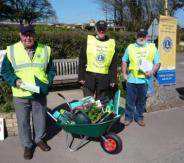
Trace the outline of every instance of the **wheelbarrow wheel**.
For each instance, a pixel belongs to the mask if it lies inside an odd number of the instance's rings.
[[[105,152],[112,154],[116,154],[120,152],[121,152],[122,148],[122,141],[120,137],[118,135],[111,133],[112,134],[108,134],[104,136],[103,137],[102,141],[100,142],[102,147]]]

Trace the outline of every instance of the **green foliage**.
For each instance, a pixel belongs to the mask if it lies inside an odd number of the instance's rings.
[[[88,34],[92,34],[95,33],[91,31],[87,31],[79,29],[64,29],[61,27],[57,27],[45,25],[37,25],[36,24],[35,29],[37,36],[38,41],[39,41],[52,47],[52,54],[53,58],[61,59],[62,58],[74,58],[79,56],[80,50],[82,45],[86,42],[87,36]],[[125,32],[120,32],[122,31],[117,32],[109,31],[107,34],[116,40],[116,52],[117,52],[119,64],[121,61],[122,54],[128,45],[128,44],[134,42],[135,40],[135,33]],[[18,41],[19,41],[18,30],[18,26],[14,25],[1,25],[0,28],[0,49],[6,49],[6,46],[10,45]]]
[[[184,41],[184,29],[182,30],[180,30],[180,41]]]
[[[184,46],[180,45],[177,45],[177,52],[182,53],[184,52]]]
[[[97,107],[96,105],[92,105],[91,107],[86,110],[83,111],[87,114],[87,115],[91,121],[91,123],[95,123],[101,118],[102,110],[102,109]]]
[[[52,31],[48,32],[40,32],[38,35],[38,40],[42,43],[44,39],[44,43],[52,47],[52,54],[54,58],[74,58],[78,56],[79,56],[81,46],[86,36],[82,31],[75,32],[75,31]]]
[[[121,91],[121,97],[125,97],[126,96],[126,92],[123,87],[122,82],[124,81],[123,76],[121,71],[118,71],[117,79],[118,83],[118,87]]]
[[[70,58],[75,58],[79,56],[82,45],[86,42],[87,36],[88,34],[92,34],[95,32],[93,31],[87,31],[79,29],[69,29],[57,26],[45,25],[35,25],[35,29],[37,36],[38,41],[39,41],[50,46],[51,46],[53,58],[57,59]],[[118,58],[118,65],[120,65],[121,64],[122,56],[128,44],[135,42],[136,36],[135,38],[136,34],[135,32],[115,31],[108,31],[108,36],[115,39],[116,43],[116,51]],[[16,25],[0,25],[0,49],[5,49],[6,47],[7,46],[19,41],[18,30],[18,26]],[[180,35],[181,40],[184,40],[184,31],[180,30]],[[182,48],[178,46],[177,49],[180,53],[182,49]]]
[[[12,100],[12,94],[11,89],[5,82],[1,81],[0,84],[0,112],[7,112],[14,111]]]

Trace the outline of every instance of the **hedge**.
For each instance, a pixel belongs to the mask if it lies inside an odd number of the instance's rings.
[[[9,112],[14,111],[12,100],[12,94],[11,89],[5,82],[1,81],[0,82],[0,112]]]
[[[93,34],[94,32],[93,31],[89,31],[78,29],[64,29],[60,27],[48,26],[39,25],[35,27],[36,32],[38,41],[39,41],[52,47],[52,53],[53,57],[58,59],[65,58],[74,58],[79,56],[81,46],[86,40],[88,34]],[[1,25],[0,28],[0,49],[4,49],[9,45],[14,43],[18,41],[19,39],[18,33],[17,26],[13,25]],[[116,50],[119,57],[121,57],[121,56],[128,44],[134,42],[135,40],[135,33],[125,32],[115,32],[109,31],[107,34],[116,40]]]

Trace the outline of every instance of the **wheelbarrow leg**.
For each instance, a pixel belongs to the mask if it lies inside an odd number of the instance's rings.
[[[69,133],[66,132],[66,144],[67,148],[71,151],[76,151],[89,142],[89,140],[86,142],[85,142],[88,138],[88,136],[84,136],[78,143],[75,147],[72,147],[73,143],[75,138],[70,134],[72,136],[72,140],[70,142],[69,140],[68,136],[69,138]]]

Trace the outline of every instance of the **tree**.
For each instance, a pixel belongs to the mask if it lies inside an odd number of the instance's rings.
[[[3,14],[7,17],[6,18],[11,20],[12,21],[20,22],[21,23],[23,22],[28,23],[49,18],[51,17],[56,18],[56,14],[52,6],[48,0],[5,0],[7,1],[2,0],[0,1],[3,1],[3,6],[6,6],[6,8],[9,8],[11,12],[9,14],[6,12]]]
[[[7,5],[4,3],[7,1],[3,0],[0,0],[0,20],[7,19],[9,16],[11,12],[12,14],[12,12],[11,8]]]
[[[183,8],[184,6],[184,0],[169,0],[169,15],[173,16],[175,12],[179,9]]]
[[[103,12],[105,8],[106,9],[105,11],[106,15],[109,14],[111,18],[114,18],[114,22],[115,22],[119,25],[125,25],[128,30],[133,31],[137,30],[141,27],[148,27],[154,18],[159,18],[159,15],[164,15],[165,11],[164,0],[99,0],[95,2],[102,6]],[[168,0],[168,12],[170,16],[173,16],[176,11],[181,8],[184,7],[184,0]]]

